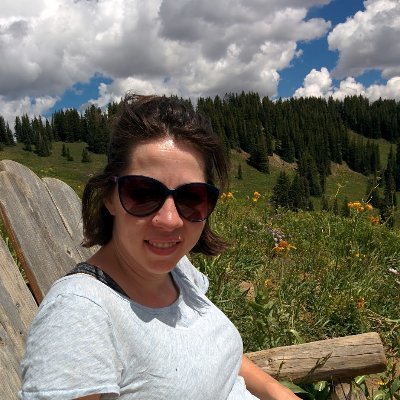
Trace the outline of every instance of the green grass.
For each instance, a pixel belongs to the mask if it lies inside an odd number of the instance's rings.
[[[233,153],[231,163],[231,190],[235,197],[242,199],[248,197],[252,197],[253,191],[259,191],[266,199],[270,197],[280,171],[285,170],[290,177],[295,173],[295,164],[279,163],[278,157],[270,158],[270,174],[264,174],[247,165],[245,155],[237,153]],[[341,203],[344,199],[353,200],[357,200],[366,199],[367,178],[361,174],[354,172],[344,165],[332,165],[332,175],[327,177],[325,194],[329,202],[333,203],[335,196]],[[240,180],[236,178],[239,162],[242,167],[242,173],[243,179]],[[315,197],[314,201],[315,209],[320,209],[320,199]]]
[[[80,196],[86,182],[91,174],[101,170],[104,166],[106,161],[106,156],[89,153],[93,162],[87,163],[81,163],[82,151],[86,144],[84,143],[67,143],[66,146],[70,149],[70,153],[75,161],[69,161],[64,157],[61,156],[62,150],[62,142],[54,142],[52,149],[52,154],[48,157],[40,157],[31,152],[24,151],[22,143],[15,146],[5,147],[3,151],[0,151],[0,160],[5,159],[13,160],[26,166],[36,173],[39,177],[55,177],[60,179],[69,184]]]

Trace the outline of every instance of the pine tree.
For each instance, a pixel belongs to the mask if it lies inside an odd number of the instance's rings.
[[[85,147],[82,151],[82,157],[81,162],[83,163],[87,163],[91,162],[91,158],[89,153],[87,149]]]
[[[0,144],[7,144],[7,138],[6,123],[3,117],[0,114]]]
[[[34,142],[33,132],[30,120],[27,114],[24,114],[21,119],[21,140],[24,144],[24,148],[23,149],[27,151],[33,151],[32,146]]]
[[[327,198],[325,197],[327,196],[322,195],[321,198],[321,210],[324,211],[329,211],[329,203]]]
[[[250,156],[248,160],[248,165],[252,166],[261,172],[269,173],[269,163],[267,149],[266,145],[265,140],[262,133],[258,133],[257,136],[256,142],[250,150]]]
[[[87,134],[86,141],[88,145],[88,150],[94,153],[99,154],[105,154],[107,150],[109,138],[109,130],[107,118],[102,112],[100,108],[97,108],[93,105],[85,111],[85,117],[87,125]]]
[[[66,157],[67,161],[74,161],[74,159],[72,155],[70,154],[70,150],[68,146],[66,149]]]
[[[394,213],[396,209],[397,204],[396,193],[396,183],[395,179],[396,169],[396,158],[391,147],[388,158],[387,166],[384,172],[383,181],[383,185],[384,197],[381,206],[381,217],[384,222],[389,226],[394,226]]]
[[[19,116],[16,116],[15,120],[14,129],[16,137],[17,142],[21,143],[23,142],[22,137],[22,124],[21,120]]]
[[[243,178],[242,167],[240,163],[239,162],[237,173],[237,179],[242,180]]]
[[[305,210],[309,209],[310,198],[310,194],[309,190],[308,183],[305,177],[301,176],[297,173],[296,173],[293,178],[291,185],[289,189],[289,201],[288,201],[290,209],[296,211],[301,210]]]
[[[0,115],[0,143],[1,143],[8,146],[13,145],[15,145],[14,138],[10,128],[8,122],[6,122],[4,118]]]
[[[395,173],[396,191],[400,191],[400,139],[399,137],[398,142],[396,148],[396,160]]]
[[[272,193],[270,200],[272,204],[276,207],[280,206],[289,208],[290,206],[289,196],[289,192],[291,185],[290,179],[285,171],[281,171],[278,176],[276,183],[273,188]]]
[[[321,183],[321,178],[316,165],[315,161],[309,153],[304,153],[298,162],[298,166],[297,170],[300,176],[302,176],[307,180],[309,187],[310,195],[315,196],[321,196],[322,192]]]

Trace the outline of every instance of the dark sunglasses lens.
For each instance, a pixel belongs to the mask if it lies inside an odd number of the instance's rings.
[[[179,212],[183,217],[192,222],[205,220],[212,212],[215,207],[219,193],[218,189],[211,185],[203,183],[194,183],[190,184],[184,185],[176,189],[175,196],[175,200],[176,206]]]
[[[127,212],[135,216],[146,216],[156,211],[162,204],[165,199],[165,191],[163,185],[157,181],[151,178],[136,176],[126,176],[119,179],[119,192],[121,204]]]

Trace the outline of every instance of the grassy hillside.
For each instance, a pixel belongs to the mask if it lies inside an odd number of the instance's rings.
[[[41,177],[45,176],[58,177],[70,185],[80,194],[85,183],[90,175],[102,169],[106,160],[104,155],[91,154],[92,163],[81,163],[84,143],[71,143],[67,144],[74,161],[69,161],[61,156],[62,148],[62,142],[54,142],[52,152],[49,157],[39,157],[33,153],[22,150],[22,144],[12,147],[6,147],[0,154],[0,159],[10,159],[24,164]],[[293,174],[296,164],[289,164],[283,161],[277,156],[270,157],[270,174],[262,174],[246,164],[247,154],[234,152],[232,156],[231,165],[231,191],[239,198],[251,197],[254,191],[258,191],[264,196],[269,197],[281,169]],[[326,196],[332,200],[336,195],[340,201],[346,197],[350,200],[360,200],[365,197],[367,178],[350,170],[344,165],[332,165],[332,175],[327,178]],[[382,152],[382,158],[386,159],[390,144],[384,141],[380,141]],[[235,178],[239,164],[241,164],[243,175],[242,181]],[[315,198],[315,205],[318,210],[320,200]]]
[[[68,184],[76,190],[81,195],[83,187],[89,176],[95,172],[100,170],[104,167],[106,160],[106,155],[89,154],[93,162],[87,163],[81,163],[82,151],[86,144],[84,143],[70,143],[66,144],[74,161],[69,161],[64,157],[62,157],[62,142],[53,142],[52,154],[48,157],[38,157],[36,154],[22,150],[23,146],[22,143],[12,147],[7,147],[2,151],[0,151],[0,159],[10,159],[25,165],[35,172],[38,176],[42,177],[46,176],[59,178]]]

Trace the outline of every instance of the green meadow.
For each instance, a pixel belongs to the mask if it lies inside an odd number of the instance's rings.
[[[246,154],[234,153],[231,162],[231,185],[229,190],[232,194],[221,199],[210,221],[214,229],[229,241],[231,246],[225,254],[212,258],[196,255],[191,256],[192,262],[210,278],[209,296],[233,321],[243,337],[245,351],[250,351],[372,331],[378,332],[383,340],[389,361],[388,372],[370,378],[361,377],[356,381],[369,399],[399,399],[400,380],[395,373],[400,355],[400,231],[381,224],[377,220],[378,211],[365,206],[367,177],[351,171],[343,165],[332,167],[332,174],[327,180],[326,195],[331,202],[336,197],[340,200],[358,201],[361,205],[351,208],[349,217],[342,217],[326,211],[320,211],[320,199],[314,199],[316,212],[292,212],[282,209],[274,210],[268,201],[278,174],[284,168],[289,173],[295,169],[274,156],[270,160],[271,173],[265,176],[246,165]],[[81,163],[83,143],[67,144],[74,161],[68,161],[61,155],[62,143],[53,143],[53,154],[45,159],[23,151],[19,145],[0,152],[0,159],[12,159],[27,166],[40,176],[56,177],[66,182],[80,194],[88,177],[104,166],[106,156],[91,154],[92,163]],[[326,394],[308,386],[304,399],[323,399]],[[236,177],[239,163],[241,165],[243,180]],[[282,236],[278,247],[272,238],[278,234]],[[380,385],[365,385],[373,379]],[[261,196],[253,196],[257,190]],[[382,153],[387,154],[388,146]]]

